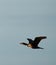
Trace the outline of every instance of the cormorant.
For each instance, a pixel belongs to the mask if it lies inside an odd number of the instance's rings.
[[[35,39],[33,40],[28,38],[26,39],[30,42],[28,44],[23,42],[19,44],[22,44],[33,49],[44,49],[38,46],[39,42],[43,39],[46,39],[48,37],[44,36],[38,36],[40,37],[35,37]]]

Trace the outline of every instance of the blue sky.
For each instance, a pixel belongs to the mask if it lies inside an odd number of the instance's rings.
[[[54,65],[52,64],[56,65],[56,28],[55,30],[56,26],[56,0],[0,0],[0,65]],[[21,42],[28,42],[27,39],[28,38],[34,39],[36,36],[40,36],[43,35],[47,36],[47,39],[46,40],[42,40],[39,45],[40,46],[44,48],[44,50],[34,50],[30,48],[28,48],[24,46],[19,44]]]

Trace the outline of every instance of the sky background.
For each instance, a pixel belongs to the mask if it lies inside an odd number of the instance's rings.
[[[0,0],[0,65],[56,65],[56,0]],[[29,38],[33,39],[38,36],[43,36],[41,35],[47,36],[47,39],[41,41],[39,45],[39,46],[45,48],[42,50],[37,50],[39,49],[33,50],[35,49],[28,48],[24,46],[19,44],[21,42],[27,42],[28,44],[27,38]]]

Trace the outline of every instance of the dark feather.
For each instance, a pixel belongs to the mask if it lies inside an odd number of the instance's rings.
[[[26,39],[30,42],[28,43],[33,43],[33,40],[28,38]]]
[[[39,42],[43,39],[46,39],[48,37],[44,36],[38,36],[40,37],[35,37],[34,42],[35,46],[38,46]]]

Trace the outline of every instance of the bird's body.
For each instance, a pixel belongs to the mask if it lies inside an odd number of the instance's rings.
[[[26,43],[20,43],[28,47],[35,49],[44,49],[38,46],[39,42],[43,39],[45,39],[48,37],[44,36],[38,36],[40,37],[35,37],[35,39],[33,40],[28,38],[26,39],[30,42],[28,44]]]

